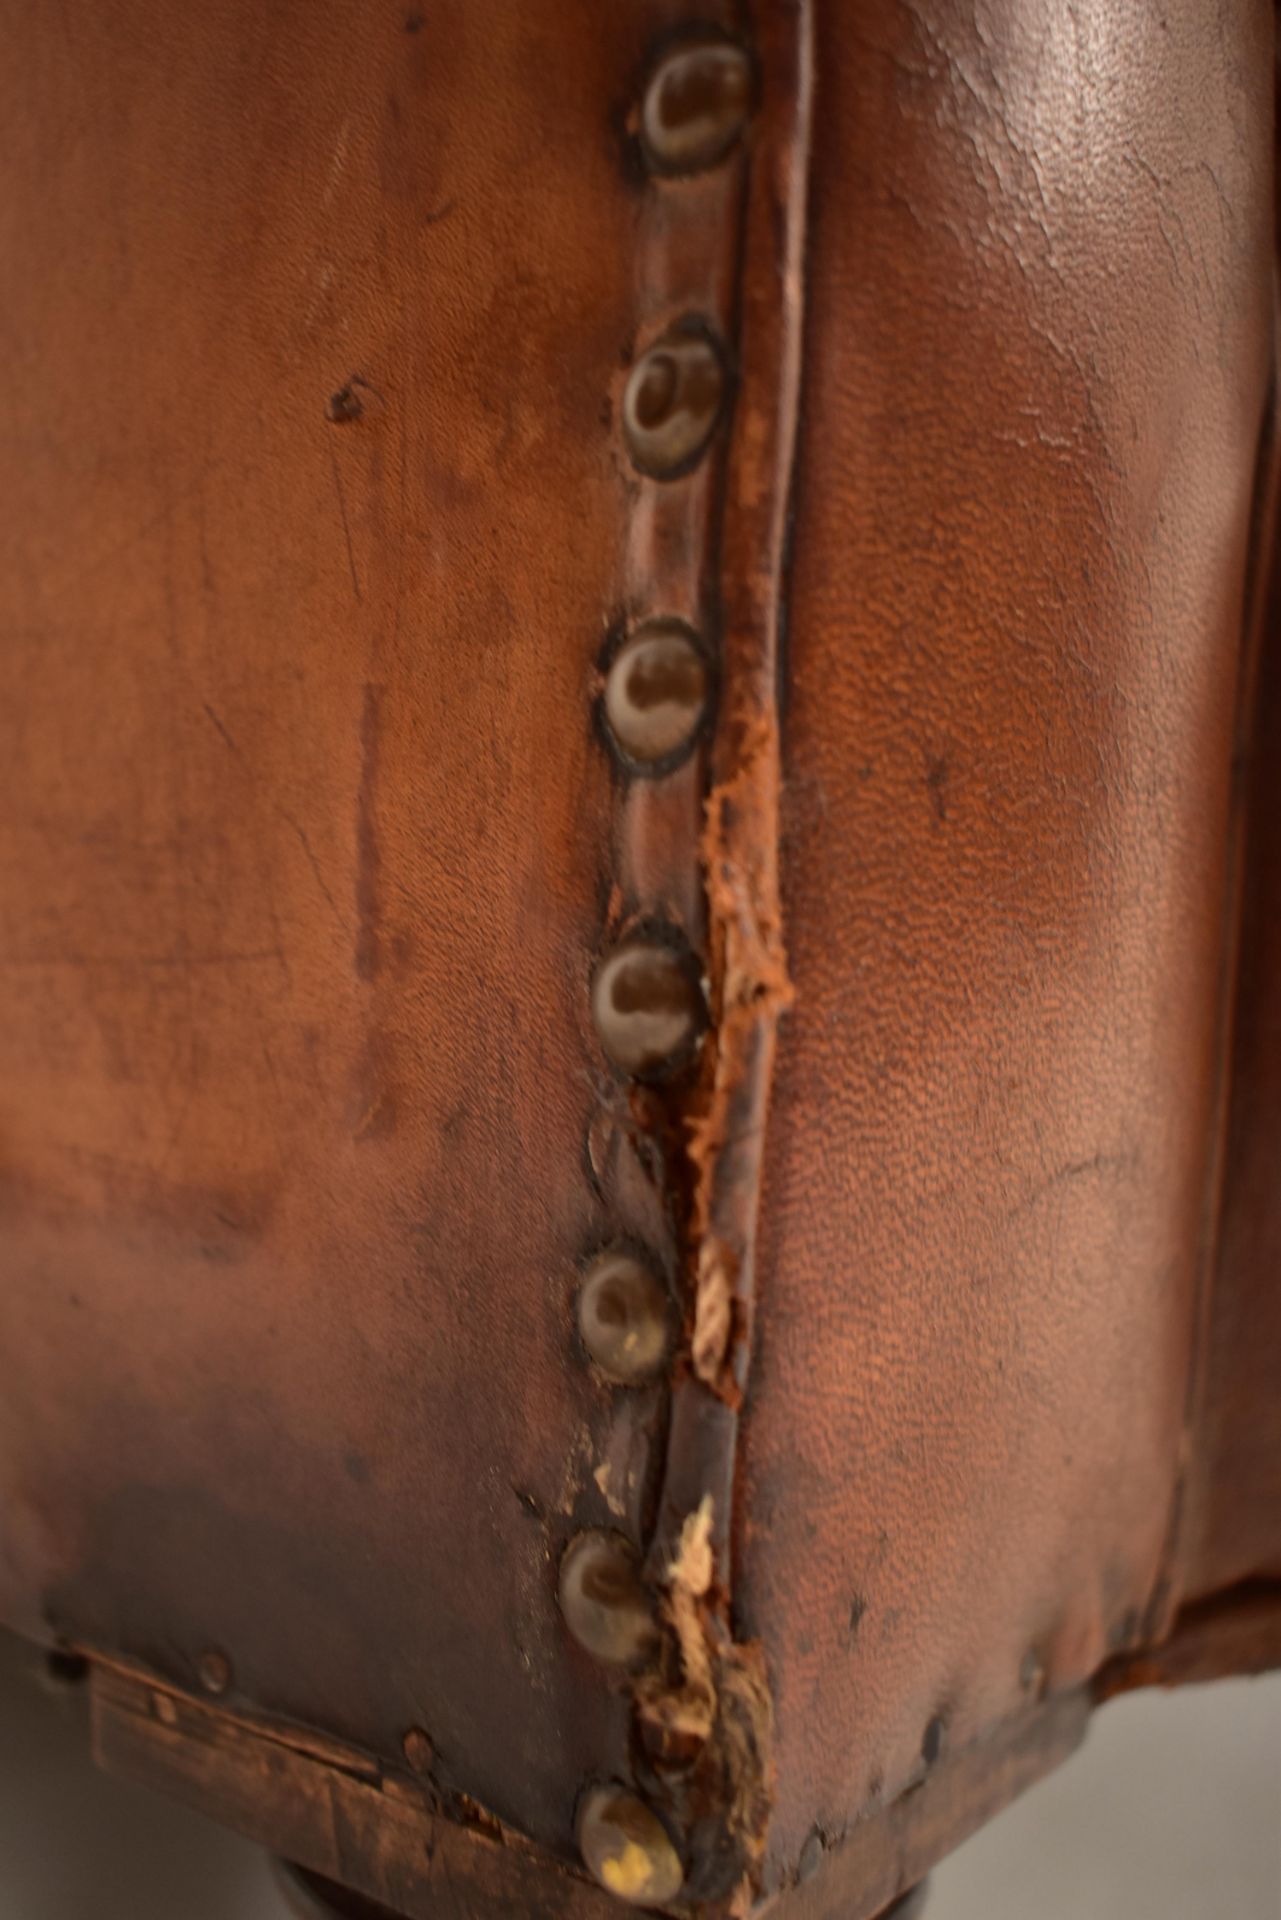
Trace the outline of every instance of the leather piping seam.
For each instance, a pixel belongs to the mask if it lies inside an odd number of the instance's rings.
[[[695,1068],[669,1091],[633,1086],[611,1124],[649,1129],[679,1255],[684,1334],[674,1357],[660,1496],[644,1565],[663,1633],[654,1660],[631,1678],[635,1780],[683,1852],[682,1902],[725,1915],[747,1913],[761,1882],[772,1791],[772,1705],[761,1648],[734,1639],[731,1568],[738,1417],[748,1382],[755,1283],[754,1261],[764,1133],[778,1017],[790,1000],[778,895],[778,667],[780,611],[798,411],[811,62],[809,0],[736,0],[733,34],[755,59],[756,98],[747,137],[737,158],[690,192],[659,177],[644,184],[638,224],[638,351],[674,324],[688,324],[682,249],[706,234],[708,307],[699,320],[721,340],[732,389],[719,437],[706,459],[672,482],[628,475],[631,508],[624,531],[624,604],[631,616],[712,614],[720,636],[717,715],[696,761],[705,786],[694,844],[694,892],[664,878],[695,949],[704,915],[708,1026]],[[624,794],[606,940],[673,916],[671,902],[656,897],[645,845],[657,805],[678,837],[693,821],[649,781],[646,795]],[[674,589],[675,604],[654,605],[662,589]]]

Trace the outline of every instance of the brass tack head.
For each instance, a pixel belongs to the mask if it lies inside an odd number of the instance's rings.
[[[641,1581],[638,1556],[628,1541],[611,1532],[595,1531],[580,1534],[571,1542],[562,1559],[559,1577],[560,1608],[570,1633],[587,1652],[603,1663],[618,1666],[632,1665],[650,1650],[657,1636],[651,1604]]]
[[[622,1385],[638,1385],[654,1377],[664,1365],[670,1340],[670,1308],[666,1288],[657,1274],[636,1255],[622,1248],[606,1250],[592,1261],[584,1276],[578,1299],[578,1322],[581,1339],[591,1359],[610,1380]]]
[[[655,1814],[633,1793],[615,1785],[592,1789],[583,1799],[578,1818],[578,1840],[584,1863],[596,1881],[625,1903],[640,1906],[660,1906],[671,1902],[680,1891],[684,1877],[680,1858],[667,1831]]]
[[[231,1682],[231,1667],[227,1655],[218,1649],[210,1649],[201,1654],[198,1664],[198,1675],[201,1686],[209,1693],[217,1695],[226,1692]]]
[[[641,114],[641,141],[649,164],[653,171],[670,174],[698,172],[719,162],[741,136],[751,105],[752,77],[748,56],[739,45],[710,33],[691,38],[667,49],[655,68],[645,89]]]
[[[608,1058],[623,1073],[642,1079],[660,1079],[684,1063],[696,1042],[703,1024],[705,1005],[695,962],[689,952],[652,937],[632,936],[616,946],[599,967],[592,985],[591,1008],[599,1039]]]
[[[704,451],[718,423],[725,395],[725,373],[721,353],[705,332],[691,328],[673,328],[648,348],[633,366],[625,388],[623,404],[623,432],[632,461],[640,471],[658,479],[673,479],[689,470]]]
[[[708,668],[691,629],[675,619],[654,619],[641,624],[622,643],[609,666],[604,689],[604,713],[612,737],[623,759],[648,773],[668,770],[692,744],[706,715],[709,685]]]

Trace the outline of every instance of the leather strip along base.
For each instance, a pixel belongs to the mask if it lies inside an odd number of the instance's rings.
[[[96,1664],[90,1681],[96,1762],[118,1777],[170,1794],[326,1879],[337,1881],[409,1920],[473,1920],[488,1913],[516,1920],[609,1920],[621,1910],[610,1896],[495,1825],[463,1826],[434,1809],[421,1782],[382,1771],[372,1756],[294,1745],[278,1730],[242,1721],[124,1670]],[[977,1750],[951,1756],[926,1783],[856,1829],[826,1856],[805,1883],[775,1895],[758,1910],[780,1920],[872,1920],[940,1856],[1066,1757],[1083,1736],[1090,1703],[1082,1694],[1051,1703]]]

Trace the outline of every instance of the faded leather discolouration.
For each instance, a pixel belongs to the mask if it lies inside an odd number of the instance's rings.
[[[771,1836],[773,1872],[788,1875],[815,1824],[831,1836],[1027,1704],[1029,1689],[1077,1684],[1160,1612],[1181,1455],[1213,1130],[1230,769],[1251,493],[1270,359],[1270,19],[1262,6],[873,5],[818,5],[806,351],[784,727],[783,906],[795,1005],[784,1026],[766,1154],[758,1327],[741,1476],[740,1630],[762,1637],[775,1685],[779,1789]]]
[[[614,873],[614,778],[592,723],[593,669],[620,594],[620,531],[630,502],[609,400],[637,330],[637,195],[615,126],[674,7],[638,5],[603,34],[596,5],[217,4],[192,11],[112,0],[79,23],[74,50],[45,6],[19,8],[4,86],[6,308],[12,356],[3,458],[4,999],[0,1035],[4,1280],[0,1293],[0,1610],[8,1620],[135,1657],[188,1686],[207,1645],[227,1650],[236,1700],[395,1755],[406,1725],[430,1731],[441,1790],[465,1793],[568,1857],[582,1782],[629,1771],[626,1705],[564,1635],[555,1602],[555,1562],[576,1526],[621,1524],[642,1534],[662,1464],[662,1390],[619,1406],[574,1346],[577,1263],[614,1228],[584,1163],[603,1068],[588,1025],[587,990]],[[697,881],[697,810],[686,858]]]
[[[698,17],[745,34],[756,66],[747,148],[698,178],[645,183],[635,141],[637,88],[685,0],[214,3],[188,16],[146,0],[106,0],[68,43],[48,8],[22,0],[1,82],[8,367],[0,539],[0,1149],[0,1619],[94,1651],[100,1754],[405,1911],[604,1912],[576,1865],[574,1806],[590,1781],[633,1781],[681,1840],[690,1898],[716,1911],[866,1918],[1079,1739],[1091,1697],[1276,1657],[1279,1586],[1272,1191],[1274,879],[1266,760],[1279,702],[1271,620],[1258,686],[1241,669],[1248,569],[1270,551],[1259,475],[1271,363],[1271,21],[1259,0],[1135,10],[1116,0],[816,0],[786,0],[717,0]],[[680,929],[706,967],[710,1030],[690,1078],[644,1089],[610,1076],[590,1026],[588,985],[603,947],[644,921]],[[625,776],[598,722],[602,667],[625,624],[655,612],[691,621],[715,653],[716,712],[684,765],[656,780]],[[637,479],[618,417],[633,357],[690,312],[724,331],[733,398],[708,459],[674,484]],[[618,1237],[650,1250],[684,1309],[669,1379],[622,1393],[593,1377],[572,1330],[582,1261]],[[619,1527],[638,1544],[668,1633],[653,1667],[611,1681],[567,1638],[555,1607],[558,1556],[579,1527]],[[698,1761],[664,1770],[645,1741],[656,1727],[690,1739]],[[231,1664],[227,1694],[195,1700],[209,1649]],[[431,1774],[406,1776],[402,1736],[428,1735]]]
[[[4,1616],[194,1687],[208,1648],[230,1662],[229,1706],[396,1756],[407,1725],[427,1728],[443,1807],[482,1806],[566,1856],[584,1783],[631,1773],[630,1701],[568,1642],[554,1602],[557,1558],[578,1526],[619,1526],[646,1543],[681,1654],[709,1676],[706,1759],[671,1791],[698,1892],[749,1898],[770,1797],[768,1689],[760,1650],[734,1645],[728,1608],[734,1426],[678,1413],[745,1377],[759,1136],[777,1005],[775,633],[799,351],[801,14],[785,5],[764,25],[755,212],[744,216],[745,158],[653,190],[637,177],[628,109],[677,4],[639,4],[605,36],[592,9],[280,7],[267,17],[227,0],[182,27],[141,0],[114,0],[70,63],[33,9],[22,89],[11,83],[18,334],[44,354],[13,402],[23,494],[7,526],[12,899],[3,1052],[8,1160],[0,1333],[26,1364],[0,1415]],[[572,1336],[575,1272],[590,1249],[630,1234],[675,1275],[713,1242],[733,1262],[731,1327],[705,1381],[696,1278],[672,1424],[663,1386],[621,1396],[593,1378]],[[634,916],[672,923],[707,946],[718,1030],[694,1104],[614,1083],[591,1034],[586,987],[597,952]],[[622,779],[593,720],[602,648],[621,620],[679,614],[725,644],[716,734],[670,779]],[[688,311],[724,329],[734,370],[733,438],[675,485],[637,479],[616,430],[627,364]],[[683,1596],[662,1543],[707,1505],[717,1574]],[[76,126],[46,179],[41,128]],[[762,254],[757,290],[740,298],[743,246]]]

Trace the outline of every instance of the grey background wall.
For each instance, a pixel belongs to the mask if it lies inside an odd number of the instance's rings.
[[[977,1837],[938,1872],[926,1920],[1281,1920],[1281,1675],[1164,1695],[1139,1695],[1113,1703],[1096,1720],[1084,1753]],[[285,1920],[260,1853],[173,1803],[102,1777],[90,1765],[83,1701],[75,1692],[53,1699],[38,1684],[38,1662],[22,1644],[0,1634],[0,1920]]]

